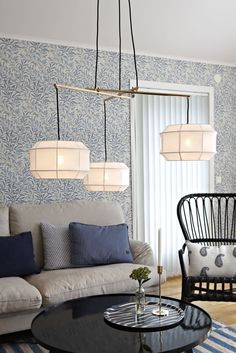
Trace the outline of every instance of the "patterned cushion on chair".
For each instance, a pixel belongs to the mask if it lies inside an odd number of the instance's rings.
[[[236,244],[233,245],[210,246],[193,243],[189,241],[186,241],[186,245],[188,249],[189,259],[189,275],[193,276],[197,276],[222,277],[232,277],[236,276]]]

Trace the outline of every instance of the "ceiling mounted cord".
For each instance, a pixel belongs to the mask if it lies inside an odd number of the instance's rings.
[[[107,123],[106,120],[107,116],[106,111],[106,99],[104,99],[104,148],[105,162],[107,162],[107,148],[106,133],[106,128],[107,124],[105,123]]]
[[[187,97],[187,124],[189,124],[189,97]]]
[[[98,89],[97,86],[98,67],[99,55],[99,18],[100,10],[99,12],[100,4],[100,0],[97,0],[97,6],[96,27],[96,52],[95,71],[95,75],[94,90]],[[118,72],[119,76],[118,83],[118,90],[121,90],[121,86],[122,56],[121,48],[122,44],[121,23],[121,4],[120,0],[118,0],[118,12],[119,34],[119,68]],[[129,9],[129,13],[130,31],[132,43],[133,53],[135,71],[136,81],[136,88],[138,88],[138,74],[136,58],[136,53],[134,39],[133,31],[132,18],[132,13],[130,0],[128,0]]]
[[[135,69],[136,83],[136,90],[139,86],[138,81],[138,74],[136,58],[136,53],[134,39],[133,31],[132,20],[132,13],[130,0],[128,0],[129,8],[129,16],[130,24],[130,28],[132,43],[133,51],[134,65]]]
[[[54,85],[56,92],[56,99],[57,115],[57,127],[58,139],[60,142],[60,121],[59,106],[59,95],[58,88],[56,84],[54,84]]]
[[[96,28],[96,54],[95,71],[95,78],[94,89],[98,88],[97,87],[97,79],[98,63],[98,59],[99,53],[98,49],[99,37],[99,7],[100,3],[99,0],[97,0],[97,13],[96,17],[97,15],[96,23],[97,21]]]
[[[105,88],[97,87],[98,72],[99,52],[99,39],[100,7],[100,0],[97,0],[96,25],[96,49],[95,57],[96,55],[95,64],[95,73],[94,88],[88,88],[72,86],[57,83],[57,87],[69,90],[74,90],[80,92],[103,95],[116,98],[129,99],[133,98],[136,94],[141,95],[169,96],[184,97],[188,95],[180,93],[175,93],[159,92],[148,90],[140,90],[138,80],[138,72],[136,58],[136,51],[135,47],[133,30],[132,17],[131,1],[129,0],[128,1],[130,31],[132,43],[134,67],[136,82],[136,87],[132,87],[131,89],[121,89],[122,54],[121,49],[122,44],[121,25],[121,2],[122,1],[118,0],[119,28],[119,85],[118,89],[110,88]]]
[[[104,99],[103,103],[104,113],[104,161],[107,162],[107,104],[106,106],[107,101],[108,101],[119,98],[120,97],[109,97],[105,99]]]
[[[121,90],[121,43],[122,45],[121,38],[121,9],[120,0],[118,0],[118,8],[119,12],[118,10],[119,16],[119,85],[118,89]]]

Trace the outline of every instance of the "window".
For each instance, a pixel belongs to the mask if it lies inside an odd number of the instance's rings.
[[[160,134],[168,124],[186,123],[187,107],[186,109],[187,99],[178,97],[137,95],[131,103],[132,125],[131,129],[132,151],[132,182],[133,188],[132,192],[133,202],[133,228],[134,238],[150,243],[156,259],[157,253],[157,238],[158,228],[161,228],[162,238],[162,261],[169,277],[180,274],[178,251],[182,246],[184,239],[178,223],[176,212],[177,203],[181,197],[189,193],[213,191],[213,161],[166,161],[160,154]],[[179,92],[191,95],[190,102],[190,123],[204,123],[213,125],[213,89],[209,87],[200,87],[142,82],[139,86],[143,89],[155,89],[159,92]]]

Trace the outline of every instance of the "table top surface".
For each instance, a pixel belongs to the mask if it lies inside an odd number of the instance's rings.
[[[137,332],[118,329],[109,325],[104,319],[104,311],[108,308],[114,305],[118,305],[129,302],[134,302],[134,296],[130,294],[113,294],[111,295],[105,295],[86,297],[72,300],[51,308],[42,312],[33,320],[31,329],[34,336],[39,343],[44,347],[52,351],[78,353],[118,353],[122,352],[129,353],[159,352],[166,353],[187,351],[200,344],[208,337],[211,327],[212,322],[210,316],[202,309],[192,304],[183,302],[174,298],[163,297],[163,303],[169,303],[185,311],[184,319],[175,327],[160,331],[142,332],[142,330]],[[154,295],[146,295],[146,301],[157,301],[158,297]]]

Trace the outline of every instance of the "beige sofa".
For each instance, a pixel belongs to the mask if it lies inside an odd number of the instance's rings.
[[[51,305],[57,304],[67,300],[84,296],[123,292],[133,292],[138,284],[128,277],[132,270],[142,265],[150,266],[151,272],[151,280],[146,284],[149,287],[158,285],[158,279],[154,265],[152,251],[149,245],[135,240],[130,240],[131,248],[135,263],[123,263],[80,268],[72,268],[46,271],[42,269],[40,273],[23,278],[17,277],[8,277],[0,278],[0,334],[8,333],[23,330],[30,328],[33,317],[43,309]],[[73,221],[78,221],[82,223],[101,225],[111,225],[125,222],[124,215],[118,203],[107,201],[81,201],[64,202],[48,204],[18,204],[7,207],[0,207],[0,236],[12,235],[27,231],[32,231],[34,253],[37,264],[42,268],[44,263],[40,222],[58,225],[61,224],[66,225]]]

